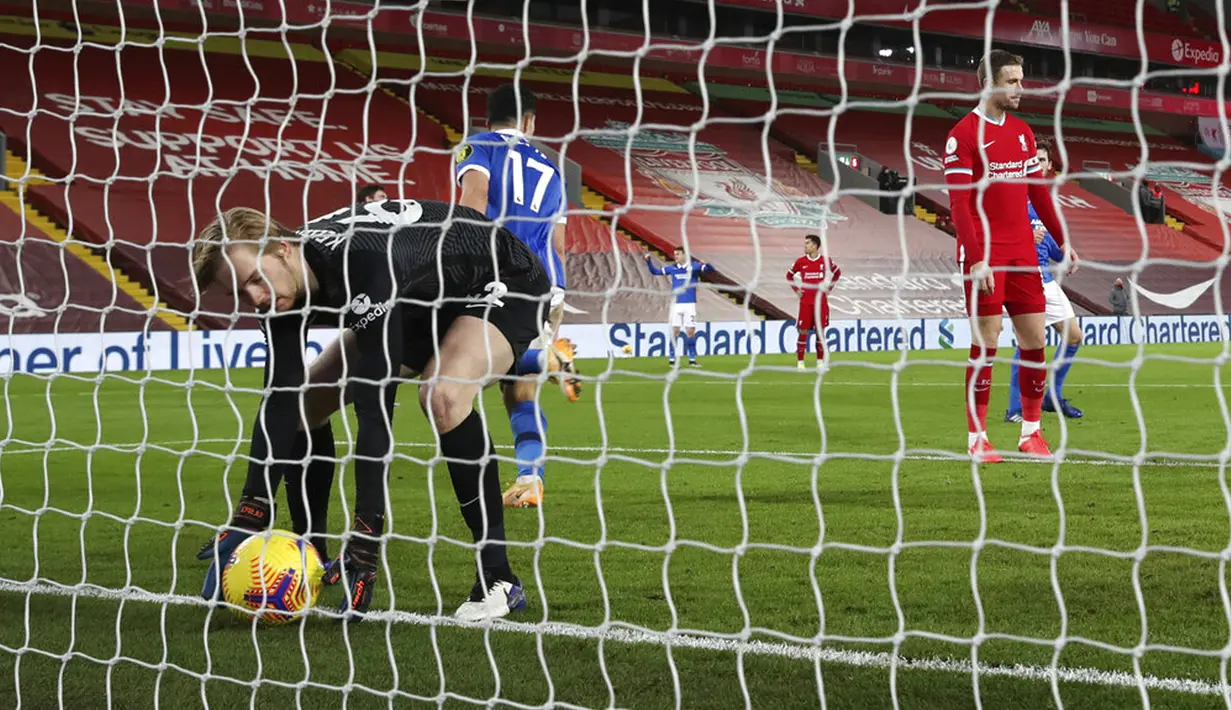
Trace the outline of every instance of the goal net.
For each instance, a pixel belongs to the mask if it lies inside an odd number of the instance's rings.
[[[5,140],[0,264],[4,425],[0,455],[0,707],[383,707],[489,705],[536,707],[1230,706],[1231,611],[1226,373],[1228,46],[1222,3],[1062,0],[996,2],[708,0],[704,3],[291,3],[172,0],[156,3],[7,2],[0,13],[0,135]],[[391,200],[462,200],[457,170],[488,125],[487,96],[507,83],[535,99],[532,145],[563,175],[567,285],[561,334],[577,348],[581,398],[573,403],[540,374],[531,405],[545,473],[540,506],[502,510],[508,557],[529,598],[526,610],[475,624],[453,614],[471,591],[479,547],[459,510],[440,436],[417,403],[418,381],[401,382],[388,455],[388,512],[371,610],[360,625],[338,622],[344,591],[329,587],[300,623],[270,629],[198,594],[210,564],[195,555],[232,518],[244,487],[270,353],[256,312],[224,289],[199,292],[191,252],[203,227],[229,207],[250,206],[292,228],[355,204],[375,185]],[[1022,54],[1026,90],[1016,111],[1055,164],[1045,180],[1081,265],[1048,267],[1072,311],[1047,330],[1048,397],[1041,423],[1055,458],[974,466],[968,455],[963,376],[971,343],[946,182],[952,129],[992,93],[978,83],[974,64],[993,47]],[[335,454],[272,462],[271,470],[333,460],[326,539],[336,555],[354,515],[358,424],[350,408],[334,416]],[[1007,318],[995,357],[986,433],[1005,452],[1020,433],[1009,392],[1016,339]],[[525,444],[494,385],[474,403],[492,439],[502,488],[514,483]],[[811,338],[797,326],[808,272],[828,291]],[[306,331],[309,362],[339,336],[334,323]],[[272,527],[289,530],[290,489],[276,495]],[[811,234],[825,268],[810,272]]]

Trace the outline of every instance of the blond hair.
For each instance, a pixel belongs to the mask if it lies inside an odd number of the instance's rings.
[[[1001,49],[994,49],[980,63],[977,72],[978,83],[981,89],[987,83],[989,65],[991,71],[990,75],[992,84],[994,85],[1002,68],[1006,66],[1021,66],[1024,62],[1023,57]]]
[[[261,239],[267,236],[277,238],[294,238],[295,234],[261,211],[244,207],[236,207],[228,210],[203,228],[193,246],[192,259],[194,277],[199,291],[204,292],[213,284],[226,261],[225,253],[227,249],[239,246],[257,250]],[[265,245],[266,250],[277,243],[269,240]]]

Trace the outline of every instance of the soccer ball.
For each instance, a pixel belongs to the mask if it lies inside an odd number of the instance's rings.
[[[625,344],[622,349],[623,353],[630,356],[633,352],[633,348],[631,345]]]
[[[323,563],[315,547],[301,536],[281,529],[254,535],[237,547],[226,564],[222,576],[223,596],[237,615],[248,619],[254,612],[264,625],[278,625],[293,622],[318,600],[324,570]]]

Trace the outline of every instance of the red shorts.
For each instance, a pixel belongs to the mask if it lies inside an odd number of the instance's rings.
[[[818,307],[818,299],[806,300],[800,300],[799,312],[796,323],[796,327],[799,332],[806,332],[818,327],[817,322],[821,328],[829,326],[829,307],[826,298],[820,298]]]
[[[973,292],[974,283],[971,279],[969,272],[963,267],[967,315],[990,316],[1002,315],[1002,310],[1007,310],[1010,316],[1046,312],[1046,303],[1042,280],[1037,261],[1018,259],[1007,265],[997,265],[992,267],[995,280],[995,288],[993,293]],[[972,304],[977,295],[977,314],[973,312]],[[1015,269],[1011,271],[1004,270],[1004,266],[1010,266]]]

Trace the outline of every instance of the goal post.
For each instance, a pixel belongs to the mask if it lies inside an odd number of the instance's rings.
[[[1231,606],[1226,590],[1228,317],[1223,302],[1228,235],[1225,83],[1230,53],[1222,4],[1186,3],[1187,17],[1142,0],[1094,22],[1088,0],[971,3],[722,0],[624,6],[525,2],[516,12],[488,3],[169,1],[156,4],[37,3],[0,5],[0,129],[0,367],[4,367],[0,483],[0,707],[358,707],[496,705],[547,707],[1141,706],[1230,702]],[[503,509],[505,548],[528,598],[528,609],[488,623],[457,619],[483,553],[461,513],[440,433],[420,410],[417,380],[400,381],[385,488],[389,504],[372,609],[360,624],[338,622],[344,592],[330,587],[301,623],[270,629],[199,595],[209,564],[195,555],[231,519],[244,487],[271,354],[259,317],[227,289],[199,292],[191,251],[205,225],[233,206],[251,206],[292,229],[355,204],[371,185],[393,200],[460,201],[459,167],[486,126],[488,94],[509,82],[535,97],[533,144],[561,167],[568,220],[564,336],[576,347],[582,395],[573,403],[542,373],[533,399],[546,472],[541,507]],[[1047,327],[1048,392],[1064,390],[1086,415],[1042,414],[1056,457],[974,466],[966,445],[962,374],[973,342],[949,209],[949,132],[984,98],[970,60],[997,46],[1026,54],[1021,117],[1058,164],[1047,180],[1082,269],[1055,278],[1073,306],[1081,352],[1065,329]],[[328,545],[333,555],[350,535],[359,452],[357,415],[350,408],[334,417],[336,475],[328,486]],[[498,386],[476,399],[503,489],[514,482],[521,442]],[[996,355],[987,430],[1004,450],[1019,434],[1007,396],[1016,340],[1007,318]],[[800,333],[807,237],[818,240],[828,322]],[[308,364],[337,340],[343,315],[303,332]],[[288,485],[273,501],[273,528],[289,530],[294,502]],[[349,310],[380,308],[348,284]],[[1208,87],[1175,92],[1174,78]]]

